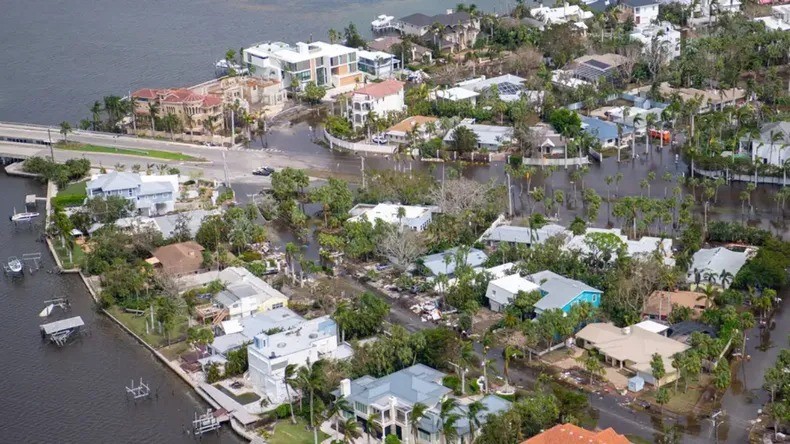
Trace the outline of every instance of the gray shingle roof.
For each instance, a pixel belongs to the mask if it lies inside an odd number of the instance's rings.
[[[443,252],[422,257],[423,265],[429,269],[433,274],[437,276],[441,274],[449,275],[453,274],[456,267],[455,256],[458,247],[454,247]],[[471,267],[476,267],[482,265],[488,258],[486,254],[480,250],[471,247],[465,263]],[[451,258],[449,264],[445,263],[445,257],[449,255]]]
[[[567,278],[550,271],[546,270],[528,276],[528,278],[540,286],[544,296],[535,304],[535,308],[543,311],[563,307],[569,303],[580,294],[585,291],[601,293],[601,290],[598,290],[582,282]]]
[[[459,23],[465,23],[469,21],[471,17],[467,12],[455,12],[450,14],[439,14],[434,16],[430,16],[421,13],[417,13],[401,18],[400,21],[418,27],[432,26],[432,24],[437,22],[445,26],[454,26]]]
[[[441,385],[441,381],[445,374],[422,364],[418,364],[377,379],[367,376],[351,381],[351,393],[346,399],[352,403],[357,401],[367,405],[376,404],[388,405],[391,396],[396,398],[399,403],[411,406],[417,403],[421,403],[431,407],[436,405],[447,395],[453,391]]]
[[[129,189],[139,187],[142,183],[139,174],[128,172],[112,172],[107,174],[101,175],[87,183],[87,189],[101,189],[105,192],[110,191]]]

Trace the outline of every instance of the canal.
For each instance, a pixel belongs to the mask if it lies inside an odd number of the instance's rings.
[[[14,210],[23,211],[26,194],[44,195],[44,187],[37,182],[0,174],[0,189],[4,193],[0,205],[0,245],[4,245],[1,260],[27,253],[42,253],[41,270],[18,278],[0,277],[0,335],[3,345],[3,376],[0,380],[2,431],[1,442],[16,443],[68,442],[177,443],[195,442],[195,438],[184,433],[184,428],[190,429],[193,415],[208,406],[179,378],[157,360],[145,349],[106,317],[96,312],[90,296],[78,275],[52,273],[55,264],[40,236],[40,227],[15,227],[7,218]],[[39,324],[71,316],[81,316],[87,327],[87,334],[62,348],[43,342],[39,333]],[[135,402],[126,399],[125,386],[141,378],[152,388],[152,399]],[[72,303],[69,313],[56,308],[48,319],[37,316],[45,306],[44,300],[66,296]],[[243,442],[226,426],[221,433],[204,436],[201,442],[237,444]],[[43,201],[39,209],[43,214]]]

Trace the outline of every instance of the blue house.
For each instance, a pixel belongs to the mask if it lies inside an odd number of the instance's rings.
[[[534,308],[537,316],[547,310],[556,309],[561,309],[567,313],[573,305],[582,302],[587,302],[596,307],[600,306],[602,291],[594,288],[582,282],[567,278],[550,271],[546,270],[531,275],[526,278],[539,285],[543,297],[536,303]]]
[[[620,137],[616,123],[611,122],[587,116],[580,116],[582,123],[582,130],[598,138],[603,148],[611,148],[621,146],[627,143],[633,135],[633,128],[625,125],[622,126],[622,140]]]

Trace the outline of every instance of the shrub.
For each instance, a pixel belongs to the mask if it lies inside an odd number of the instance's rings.
[[[288,404],[281,404],[273,411],[273,415],[278,419],[284,419],[290,417],[290,405]]]

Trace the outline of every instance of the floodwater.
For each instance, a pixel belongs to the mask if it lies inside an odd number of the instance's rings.
[[[184,433],[183,428],[190,429],[194,414],[208,407],[187,385],[108,318],[96,312],[89,293],[77,275],[61,275],[50,273],[56,266],[44,243],[39,241],[39,227],[15,227],[7,218],[14,210],[23,211],[26,194],[42,195],[45,191],[41,185],[31,180],[10,177],[0,172],[0,189],[4,193],[0,205],[0,242],[3,246],[2,260],[27,253],[42,253],[42,265],[39,271],[17,278],[0,277],[0,334],[3,354],[0,409],[2,442],[13,443],[95,443],[107,442],[128,443],[194,443],[195,438]],[[39,324],[73,316],[82,316],[88,333],[62,348],[41,340]],[[153,398],[136,402],[126,399],[125,387],[141,378],[152,388]],[[56,308],[49,318],[41,318],[37,315],[45,306],[44,300],[67,297],[72,305],[68,313]],[[221,433],[203,436],[202,442],[235,444],[243,442],[226,426]]]

